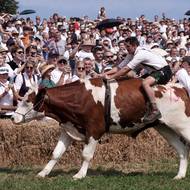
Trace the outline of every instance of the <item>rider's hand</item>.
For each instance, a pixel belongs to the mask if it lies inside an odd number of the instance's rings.
[[[111,80],[112,79],[111,75],[104,74],[104,78],[108,80]]]

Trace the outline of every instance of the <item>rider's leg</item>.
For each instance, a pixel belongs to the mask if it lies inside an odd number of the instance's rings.
[[[143,80],[142,85],[148,97],[151,104],[151,108],[152,108],[151,112],[144,118],[144,122],[150,122],[150,123],[155,121],[155,120],[160,118],[161,116],[161,114],[157,107],[155,97],[154,92],[152,88],[152,87],[156,82],[155,78],[151,77],[153,76],[149,76]]]

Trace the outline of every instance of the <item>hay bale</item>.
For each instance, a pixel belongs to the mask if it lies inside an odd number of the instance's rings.
[[[50,159],[54,148],[58,140],[60,133],[61,128],[58,125],[58,123],[52,120],[45,122],[33,121],[28,124],[18,125],[13,125],[10,120],[0,120],[0,163],[1,167],[24,165],[41,165],[47,163]],[[93,166],[104,165],[109,163],[113,163],[117,165],[121,164],[128,162],[139,162],[137,163],[147,162],[151,160],[158,160],[161,158],[163,159],[175,157],[175,153],[171,147],[167,143],[154,129],[149,129],[139,135],[137,139],[135,140],[125,135],[114,135],[108,134],[103,137],[102,143],[98,145],[92,164]],[[80,165],[82,159],[81,154],[84,143],[74,142],[72,146],[70,146],[68,150],[60,160],[59,165],[66,167]]]

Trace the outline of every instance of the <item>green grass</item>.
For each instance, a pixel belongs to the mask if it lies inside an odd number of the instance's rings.
[[[190,171],[185,179],[178,181],[171,179],[176,175],[177,171],[177,163],[174,161],[160,161],[160,162],[144,164],[130,164],[127,166],[129,170],[124,172],[118,169],[107,169],[103,168],[89,169],[87,177],[84,179],[77,181],[72,180],[72,176],[78,171],[76,169],[72,169],[66,172],[63,170],[53,170],[49,177],[44,178],[46,179],[37,178],[36,175],[39,170],[30,168],[0,168],[0,190],[9,190],[7,189],[16,190],[190,190]]]

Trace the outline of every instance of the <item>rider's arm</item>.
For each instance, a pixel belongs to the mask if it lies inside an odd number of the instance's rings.
[[[113,79],[117,78],[126,74],[130,71],[132,70],[127,66],[126,66],[122,68],[117,72],[109,77],[107,78],[112,79]]]
[[[110,70],[104,73],[106,75],[113,75],[114,74],[119,70],[118,67],[115,67]]]

